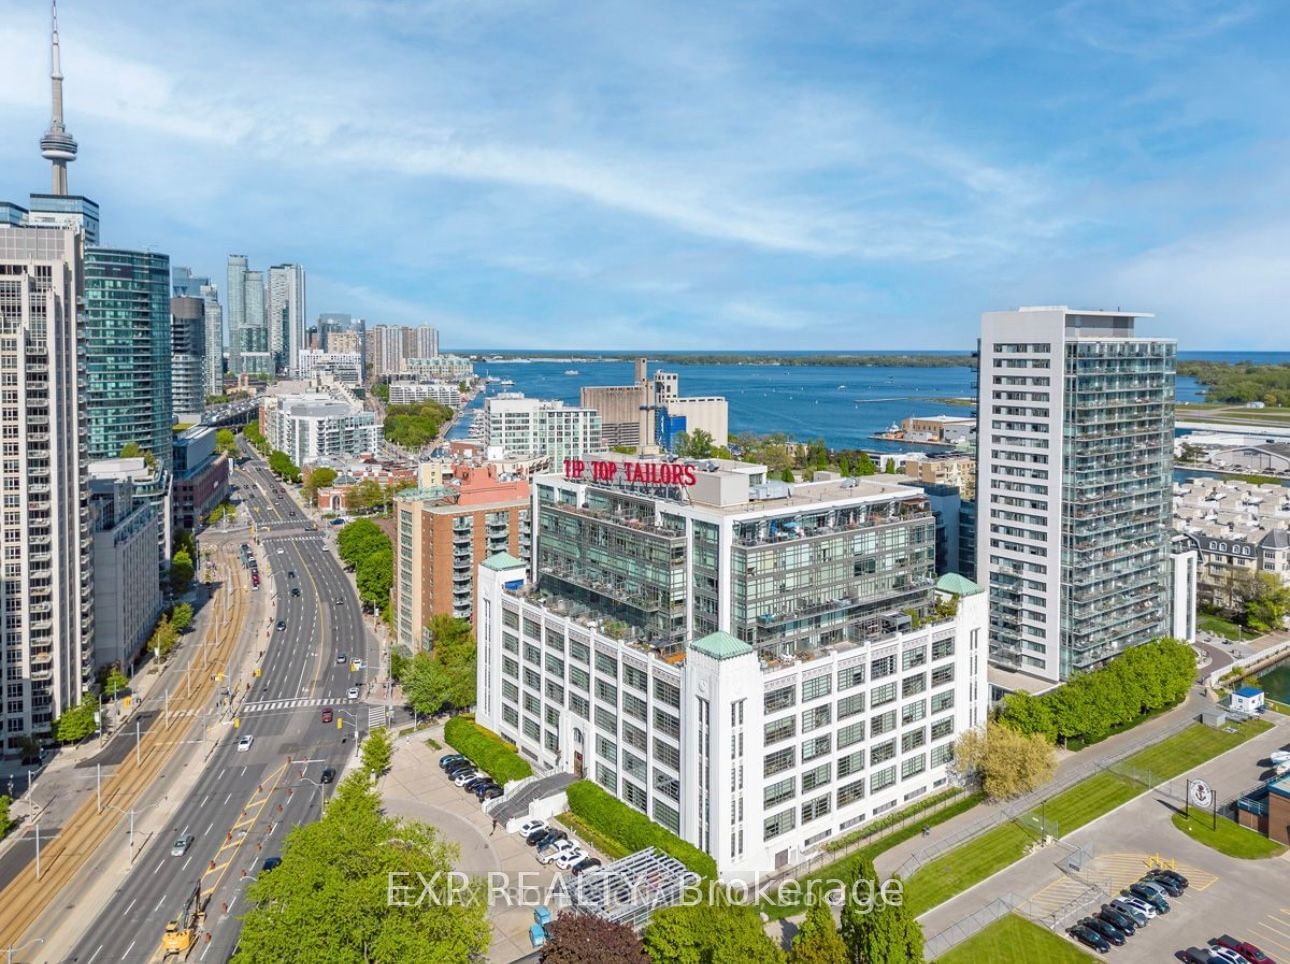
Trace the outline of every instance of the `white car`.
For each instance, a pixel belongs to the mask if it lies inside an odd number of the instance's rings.
[[[242,752],[249,751],[253,743],[254,737],[250,734],[246,734],[239,739],[237,746],[237,751]]]
[[[547,821],[535,818],[526,821],[519,827],[518,831],[521,836],[526,838],[539,831],[547,829]]]
[[[1134,896],[1123,896],[1117,899],[1127,905],[1133,908],[1150,920],[1158,917],[1158,912],[1155,907],[1148,902]]]
[[[1229,948],[1211,946],[1208,948],[1211,954],[1211,961],[1221,961],[1225,964],[1249,964],[1248,958]]]
[[[194,841],[194,835],[190,833],[185,833],[175,840],[171,850],[171,856],[183,856]]]
[[[347,692],[347,698],[353,700],[359,699],[359,688],[356,686],[349,688]]]
[[[277,554],[282,554],[284,553],[284,549],[280,547],[276,550]]]
[[[454,785],[458,787],[462,787],[471,780],[480,775],[475,769],[469,769],[457,775],[454,779]]]
[[[577,847],[562,851],[556,858],[555,863],[562,870],[568,870],[588,856],[584,851]]]
[[[554,861],[564,853],[578,849],[575,843],[567,839],[562,839],[544,848],[536,855],[539,862],[545,865]]]

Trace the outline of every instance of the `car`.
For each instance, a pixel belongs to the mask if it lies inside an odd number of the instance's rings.
[[[1244,956],[1229,948],[1221,947],[1217,947],[1212,950],[1211,963],[1216,964],[1221,961],[1223,964],[1249,964]]]
[[[547,941],[546,931],[542,925],[535,923],[529,926],[529,936],[531,947],[536,948],[544,946]]]
[[[1109,903],[1112,908],[1125,914],[1134,920],[1135,924],[1140,927],[1145,926],[1156,916],[1155,908],[1135,898],[1116,898]]]
[[[253,743],[254,737],[250,734],[245,734],[239,740],[237,746],[237,751],[242,752],[249,751]]]
[[[261,873],[267,873],[273,870],[282,863],[282,858],[279,856],[272,856],[264,860],[261,869]]]
[[[363,667],[363,660],[358,657],[353,657],[350,664],[354,670],[361,670]]]
[[[468,759],[462,754],[453,753],[443,756],[438,760],[440,768],[446,770],[449,765]]]
[[[602,865],[602,863],[598,858],[592,857],[584,857],[584,859],[573,865],[570,869],[575,876],[579,875],[586,871],[591,870]]]
[[[1181,889],[1171,882],[1163,880],[1156,880],[1143,878],[1139,881],[1139,885],[1154,891],[1160,898],[1168,898],[1175,897],[1181,894]]]
[[[172,846],[171,853],[172,856],[183,856],[194,841],[194,835],[190,833],[185,833],[176,839]]]
[[[465,756],[459,760],[453,761],[447,764],[444,768],[446,772],[451,773],[469,768],[475,768],[473,762]]]
[[[301,596],[301,592],[299,587],[292,587],[291,594],[293,597],[297,597]]]
[[[479,774],[478,776],[464,784],[463,789],[473,793],[477,786],[484,785],[491,783],[493,779],[485,774]]]
[[[537,857],[539,863],[546,865],[554,861],[565,851],[577,850],[576,844],[569,840],[565,839],[551,842],[538,850]]]
[[[323,707],[321,714],[321,722],[325,724],[334,722],[334,712],[333,707]]]
[[[1245,941],[1240,941],[1228,935],[1224,934],[1208,943],[1218,948],[1225,948],[1235,952],[1252,964],[1275,964],[1259,947]]]
[[[539,850],[549,845],[562,841],[567,840],[568,835],[565,831],[551,828],[537,838],[532,838],[527,842],[532,846]]]
[[[337,656],[336,660],[337,664],[345,664],[347,661],[347,654],[341,651]]]
[[[482,800],[488,800],[495,799],[504,795],[504,789],[498,785],[494,784],[476,791],[476,795]]]
[[[545,831],[548,825],[545,820],[535,818],[526,821],[519,826],[518,833],[525,838],[539,831]]]
[[[319,782],[322,784],[330,784],[334,781],[336,773],[335,769],[331,767],[327,767],[321,773]]]
[[[479,775],[477,771],[472,768],[461,772],[452,779],[455,786],[461,787],[474,778]]]
[[[1175,898],[1181,896],[1186,886],[1179,882],[1173,875],[1169,875],[1162,871],[1152,871],[1142,877],[1140,882],[1155,884],[1163,888],[1167,895]]]
[[[1137,924],[1131,916],[1108,905],[1103,905],[1097,916],[1116,927],[1124,934],[1131,936],[1136,932]]]
[[[351,686],[347,691],[347,698],[351,700],[355,700],[359,698],[359,688],[356,686]]]
[[[1126,888],[1128,894],[1148,903],[1161,914],[1169,913],[1170,907],[1168,902],[1155,888],[1139,883],[1135,883]]]
[[[280,547],[276,549],[277,554],[284,554],[284,549]]]
[[[276,624],[276,631],[280,632],[284,631],[286,627],[285,621],[279,620]]]
[[[554,862],[562,870],[567,870],[580,863],[589,856],[580,848],[576,847],[563,851],[557,855]]]
[[[1110,950],[1110,946],[1106,939],[1099,933],[1087,927],[1077,925],[1070,928],[1067,933],[1079,942],[1101,953],[1105,953]]]
[[[296,574],[294,570],[287,570],[287,578],[292,579],[296,578]]]
[[[1215,959],[1211,951],[1206,948],[1194,947],[1189,947],[1178,955],[1185,964],[1208,964]]]
[[[1167,869],[1155,869],[1148,872],[1145,876],[1149,879],[1166,878],[1171,880],[1184,890],[1189,887],[1189,881],[1185,876],[1175,870]]]
[[[1080,921],[1078,925],[1086,927],[1098,933],[1113,946],[1122,946],[1126,940],[1126,935],[1117,927],[1097,917],[1089,917]]]

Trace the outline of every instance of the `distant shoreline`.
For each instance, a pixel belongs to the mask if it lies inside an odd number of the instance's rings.
[[[976,365],[976,356],[968,352],[932,354],[928,353],[892,353],[784,354],[674,353],[654,352],[647,356],[653,363],[683,365],[732,365],[798,367],[875,367],[970,368]],[[478,363],[521,363],[526,362],[569,363],[632,362],[638,355],[621,353],[583,354],[497,351],[471,354]]]

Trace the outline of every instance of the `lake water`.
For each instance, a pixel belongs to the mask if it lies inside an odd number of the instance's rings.
[[[1259,676],[1257,681],[1268,697],[1282,703],[1290,704],[1290,662],[1284,662]]]

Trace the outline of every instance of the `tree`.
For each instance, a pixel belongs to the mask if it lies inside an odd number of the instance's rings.
[[[403,669],[402,686],[405,699],[418,713],[437,714],[447,707],[459,709],[474,705],[476,696],[476,645],[474,635],[467,621],[442,614],[432,617],[429,628],[432,639],[431,651],[415,653]]]
[[[430,824],[388,817],[382,812],[380,798],[362,773],[341,781],[321,820],[294,826],[283,842],[281,866],[273,872],[260,874],[247,890],[248,907],[234,962],[238,964],[292,960],[416,964],[479,959],[488,948],[490,933],[485,896],[475,888],[453,891],[461,882],[449,875],[458,858],[458,847],[446,842]]]
[[[792,468],[785,467],[782,471],[780,477],[783,482],[791,484],[795,482],[795,478]]]
[[[637,964],[649,964],[650,959],[641,940],[630,926],[610,921],[593,914],[564,911],[549,926],[549,939],[540,952],[540,964]]]
[[[1002,723],[1024,734],[1042,734],[1051,742],[1056,740],[1056,730],[1050,706],[1046,701],[1022,690],[1005,695],[1000,707],[998,719]]]
[[[1260,632],[1267,632],[1283,628],[1286,616],[1290,614],[1290,586],[1286,586],[1276,574],[1262,571],[1253,572],[1245,571],[1237,579],[1235,592],[1242,605],[1246,624],[1251,628]]]
[[[903,890],[897,877],[881,886],[870,858],[863,855],[857,863],[853,885],[849,888],[841,916],[841,935],[849,960],[863,964],[923,964],[923,936],[919,925],[903,902]]]
[[[984,791],[992,800],[1011,799],[1036,789],[1051,780],[1056,767],[1055,750],[1042,734],[1036,733],[1027,735],[990,720],[983,732],[979,727],[964,731],[954,746],[955,769],[962,775],[977,775]]]
[[[6,795],[0,795],[0,839],[3,839],[9,831],[12,825],[12,821],[10,817],[10,809],[11,799]]]
[[[363,603],[378,611],[389,601],[393,572],[393,552],[388,544],[361,557],[356,567],[355,579],[360,598]]]
[[[337,470],[324,466],[314,468],[305,476],[302,492],[310,504],[317,504],[318,491],[328,487],[333,484],[337,477]]]
[[[389,405],[390,387],[388,381],[378,381],[373,384],[370,390],[372,395],[381,401],[381,403]]]
[[[129,442],[122,446],[118,454],[118,458],[143,458],[148,469],[155,471],[157,464],[155,455],[149,450],[143,449],[137,442]]]
[[[389,768],[392,757],[393,748],[388,729],[384,727],[378,727],[370,731],[362,747],[362,762],[364,769],[371,773],[379,776]]]
[[[193,579],[195,571],[192,559],[187,552],[180,550],[172,556],[169,573],[169,578],[172,592],[177,595],[181,595],[187,591]]]
[[[215,444],[217,453],[221,454],[231,459],[236,458],[238,453],[235,433],[231,429],[225,428],[217,429]]]
[[[390,656],[390,676],[396,682],[401,681],[410,665],[412,657],[404,646],[396,646],[391,649]]]
[[[374,479],[365,479],[356,485],[349,488],[345,497],[346,506],[352,512],[360,513],[365,512],[370,512],[381,507],[385,504],[385,492],[380,483]]]
[[[827,446],[823,439],[815,439],[807,444],[803,459],[804,467],[815,470],[826,469],[829,464],[830,454]]]
[[[117,694],[128,689],[130,685],[129,680],[117,665],[113,664],[104,678],[102,686],[103,693],[115,698]]]
[[[93,703],[83,701],[75,707],[66,711],[55,720],[52,726],[52,732],[55,740],[63,744],[77,742],[95,732],[95,707]]]
[[[187,553],[190,559],[194,560],[198,558],[198,552],[195,538],[191,531],[181,528],[176,530],[173,536],[173,547],[175,551],[183,551]]]
[[[347,565],[356,567],[359,560],[379,548],[391,546],[390,539],[376,523],[370,520],[363,519],[354,521],[342,527],[337,539],[337,546],[340,557]]]
[[[835,925],[829,905],[823,901],[815,901],[810,906],[801,927],[794,938],[788,956],[788,964],[848,964],[847,949]]]
[[[162,616],[148,642],[148,649],[157,654],[160,659],[165,660],[171,654],[178,642],[179,633],[169,616]]]
[[[765,933],[759,914],[750,906],[732,903],[718,890],[715,902],[672,906],[656,912],[645,932],[644,943],[650,959],[658,964],[722,964],[727,961],[737,961],[741,964],[782,964],[786,958],[778,945]]]
[[[894,458],[889,457],[886,461],[884,471],[887,474],[897,474],[897,467]]]
[[[172,607],[170,617],[172,625],[177,633],[182,633],[191,625],[194,613],[193,608],[190,604],[186,603],[179,603]]]
[[[268,465],[271,471],[280,478],[290,482],[301,482],[301,471],[284,451],[274,450],[269,454]]]
[[[703,429],[696,429],[692,432],[683,432],[678,435],[675,446],[676,454],[680,456],[699,459],[712,458],[714,450],[714,443],[712,435]]]

